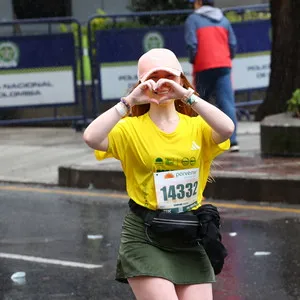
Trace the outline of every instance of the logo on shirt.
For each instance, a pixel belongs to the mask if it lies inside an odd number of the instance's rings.
[[[196,159],[195,157],[189,157],[191,158],[184,157],[186,158],[183,158],[181,162],[183,166],[187,166],[191,165],[189,166],[193,166],[195,165],[197,160]]]
[[[200,150],[201,147],[194,141],[192,141],[191,151],[192,150]]]
[[[158,165],[163,165],[164,164],[164,160],[161,158],[159,157],[155,159],[155,164]]]
[[[155,168],[156,172],[163,172],[171,170],[169,169],[173,169],[176,167],[184,166],[184,167],[188,166],[192,166],[196,165],[197,161],[196,157],[192,156],[194,157],[183,157],[182,159],[178,158],[167,157],[163,158],[161,157],[157,157],[154,161]],[[193,150],[199,150],[200,148],[197,144],[193,146],[196,148]]]

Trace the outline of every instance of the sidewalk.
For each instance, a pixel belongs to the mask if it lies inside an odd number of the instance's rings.
[[[119,161],[110,159],[99,162],[94,158],[92,150],[87,147],[82,139],[82,133],[75,132],[72,128],[0,128],[0,182],[38,184],[85,188],[103,188],[115,190],[125,190],[125,182]],[[259,123],[253,122],[239,122],[238,137],[241,149],[240,153],[226,153],[217,158],[212,173],[216,182],[208,184],[205,193],[205,197],[212,197],[216,199],[241,200],[261,202],[277,202],[298,203],[300,196],[300,158],[276,158],[264,159],[260,157]]]

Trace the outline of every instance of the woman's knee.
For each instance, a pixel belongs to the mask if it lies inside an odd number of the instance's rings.
[[[183,285],[177,285],[176,288],[176,292],[179,300],[213,300],[212,285],[211,283],[206,283],[204,284]]]
[[[130,285],[133,292],[137,300],[179,300],[176,293],[174,284],[168,280],[161,278],[155,277],[141,276],[137,276],[139,277],[128,278],[129,285]]]

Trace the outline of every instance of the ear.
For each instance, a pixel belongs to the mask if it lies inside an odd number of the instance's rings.
[[[184,84],[182,78],[180,80],[180,85],[183,86]]]

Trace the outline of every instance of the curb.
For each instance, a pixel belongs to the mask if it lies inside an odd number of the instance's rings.
[[[299,204],[300,186],[300,176],[296,175],[292,175],[283,177],[277,175],[273,176],[268,174],[240,172],[218,172],[213,172],[214,182],[207,184],[204,196],[207,198],[212,198],[216,200],[242,200],[252,202],[269,202],[278,203]],[[123,171],[119,170],[109,170],[90,168],[83,169],[81,166],[60,166],[58,172],[59,186],[63,187],[90,188],[115,190],[124,192],[126,190],[125,177]]]

